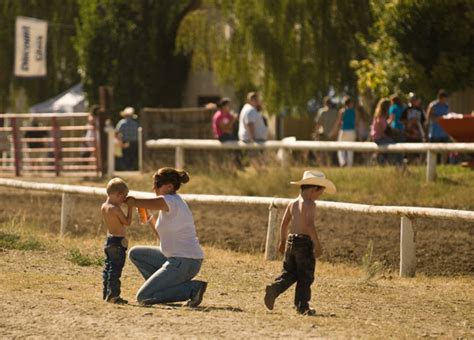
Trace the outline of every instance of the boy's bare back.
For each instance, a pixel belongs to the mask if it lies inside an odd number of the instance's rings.
[[[120,207],[107,201],[101,205],[101,210],[103,219],[107,228],[108,234],[112,236],[118,236],[125,237],[126,231],[125,225],[131,225],[127,218],[124,214]]]

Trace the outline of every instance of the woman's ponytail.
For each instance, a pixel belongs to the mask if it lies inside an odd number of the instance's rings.
[[[185,171],[184,170],[180,170],[179,172],[178,170],[179,179],[180,183],[184,184],[188,182],[189,182],[190,178],[189,179],[189,174]]]

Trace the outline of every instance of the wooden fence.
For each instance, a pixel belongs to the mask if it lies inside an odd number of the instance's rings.
[[[0,162],[0,176],[67,176],[90,177],[101,176],[100,139],[96,128],[97,124],[87,124],[88,113],[50,114],[46,113],[38,113],[32,114],[22,113],[20,114],[0,114],[0,120],[4,121],[4,126],[0,128],[1,155]]]
[[[291,159],[291,150],[324,151],[337,151],[342,150],[358,152],[381,153],[427,153],[427,158],[426,177],[427,181],[434,181],[436,178],[436,165],[437,153],[455,152],[470,153],[474,153],[474,143],[401,143],[385,145],[378,145],[372,142],[342,142],[302,141],[270,140],[264,143],[246,143],[239,141],[233,141],[221,143],[217,140],[181,139],[160,139],[156,140],[146,140],[146,147],[151,149],[166,148],[175,148],[175,166],[178,168],[183,168],[185,164],[184,149],[201,149],[208,150],[212,149],[225,150],[253,150],[257,149],[262,150],[281,150],[283,155],[281,158],[282,166],[289,166]]]
[[[474,211],[416,207],[392,206],[382,206],[322,201],[315,201],[319,209],[380,215],[386,215],[397,216],[401,218],[400,229],[400,277],[414,277],[416,270],[416,258],[415,235],[411,219],[419,217],[425,217],[474,221]],[[265,260],[276,260],[279,235],[279,230],[277,221],[278,209],[284,209],[291,199],[266,197],[210,195],[183,194],[182,197],[189,202],[224,204],[233,204],[264,205],[269,206],[269,211],[265,253]],[[105,188],[29,182],[11,179],[0,179],[0,186],[22,189],[62,193],[62,201],[60,234],[65,236],[74,203],[73,195],[92,195],[106,197],[106,192]],[[130,191],[129,195],[142,198],[156,197],[154,193],[134,191]]]

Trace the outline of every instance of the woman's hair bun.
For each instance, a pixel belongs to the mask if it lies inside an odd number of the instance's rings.
[[[188,173],[186,171],[182,170],[180,171],[178,171],[179,177],[179,178],[180,183],[184,183],[182,184],[189,182],[190,179]]]

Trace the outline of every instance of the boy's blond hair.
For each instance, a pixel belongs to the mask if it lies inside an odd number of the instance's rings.
[[[106,191],[107,191],[108,196],[109,195],[113,193],[124,193],[129,191],[127,184],[121,178],[115,177],[108,182]]]

